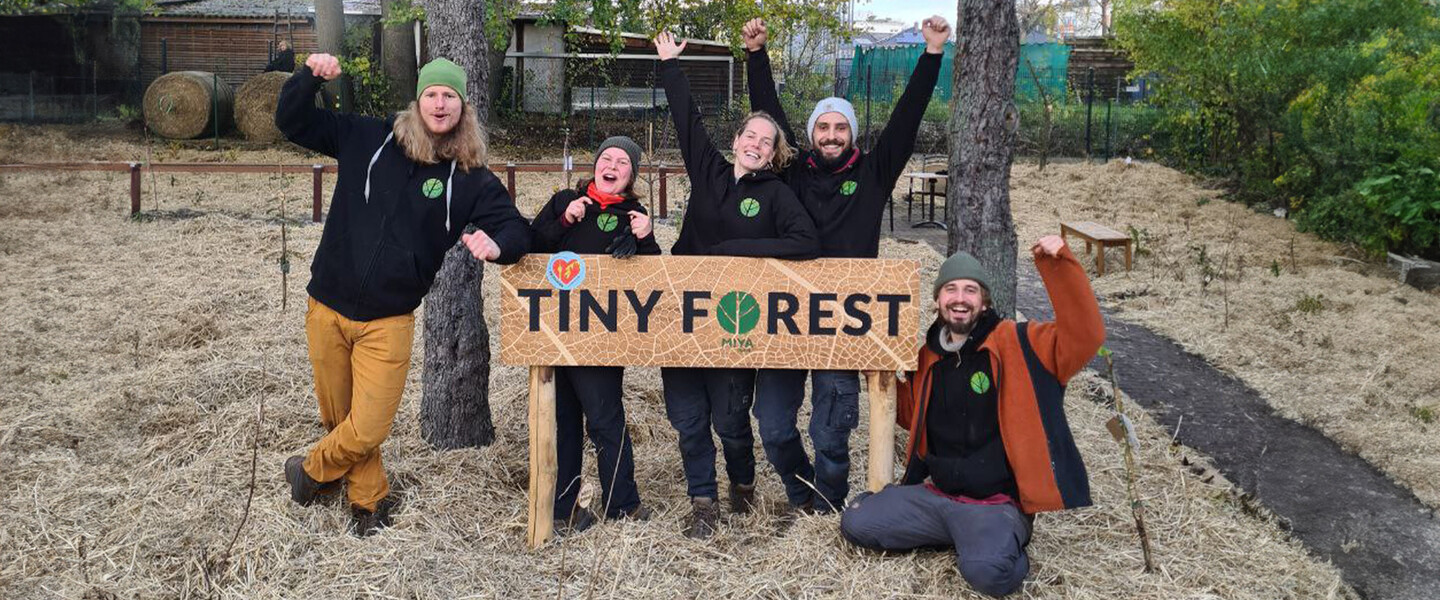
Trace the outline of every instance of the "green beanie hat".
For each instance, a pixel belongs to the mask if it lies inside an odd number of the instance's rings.
[[[960,279],[969,279],[977,282],[988,291],[990,287],[989,283],[990,277],[988,272],[978,260],[967,252],[959,251],[945,260],[941,265],[933,286],[932,297],[937,297],[940,290],[948,282]]]
[[[467,77],[464,69],[455,63],[444,58],[437,58],[424,65],[419,72],[416,93],[418,98],[426,88],[435,85],[442,85],[450,88],[458,94],[464,103],[466,96]]]
[[[600,155],[610,148],[618,148],[625,152],[630,160],[633,170],[637,173],[640,166],[640,160],[642,153],[640,146],[630,138],[625,136],[612,136],[603,141],[595,155],[597,162]]]

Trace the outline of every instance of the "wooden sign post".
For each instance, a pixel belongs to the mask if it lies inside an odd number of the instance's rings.
[[[864,370],[871,404],[866,487],[875,492],[893,480],[896,370],[915,370],[919,340],[919,264],[913,260],[823,259],[808,261],[728,257],[644,256],[624,260],[564,252],[551,255],[532,255],[502,271],[501,362],[529,366],[530,477],[527,543],[535,549],[551,537],[556,471],[554,366],[644,366]]]

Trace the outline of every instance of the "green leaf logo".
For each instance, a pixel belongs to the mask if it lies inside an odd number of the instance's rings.
[[[844,182],[841,187],[841,193],[847,196],[852,195],[856,190],[858,186],[857,182],[853,180],[849,180]]]
[[[739,206],[739,210],[742,216],[754,218],[760,211],[760,205],[759,201],[751,197],[747,197],[740,202]]]
[[[983,372],[977,372],[970,378],[970,385],[973,391],[978,394],[984,394],[990,389],[991,385],[990,378]]]
[[[743,335],[752,330],[758,323],[760,315],[759,305],[755,298],[746,292],[733,291],[721,297],[718,303],[716,314],[716,318],[723,330],[734,335]]]
[[[597,216],[596,223],[599,229],[604,232],[611,232],[615,230],[618,224],[618,219],[615,215],[607,213],[603,213]]]
[[[434,178],[430,178],[423,183],[421,189],[422,194],[426,197],[432,199],[438,198],[444,192],[444,184],[441,180]]]

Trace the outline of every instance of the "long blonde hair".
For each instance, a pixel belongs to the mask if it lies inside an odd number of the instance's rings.
[[[771,161],[771,169],[778,172],[783,170],[797,154],[797,150],[789,144],[784,131],[773,117],[764,111],[752,111],[740,123],[735,135],[736,138],[743,134],[747,125],[754,119],[763,119],[770,123],[774,128],[776,132],[774,143],[774,154]]]
[[[437,136],[426,128],[416,100],[412,101],[407,109],[398,114],[393,127],[397,142],[411,160],[424,164],[433,164],[443,161],[455,160],[459,169],[463,171],[485,166],[488,156],[487,134],[478,122],[475,109],[467,102],[462,104],[462,112],[459,121],[451,131]]]

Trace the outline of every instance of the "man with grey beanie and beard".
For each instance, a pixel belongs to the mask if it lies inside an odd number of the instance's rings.
[[[951,30],[945,19],[934,15],[921,25],[926,46],[905,89],[895,105],[889,121],[870,152],[862,152],[855,143],[859,134],[854,108],[843,97],[821,99],[809,117],[806,132],[812,146],[780,174],[807,210],[820,237],[820,257],[869,258],[877,257],[881,219],[889,198],[913,151],[919,126],[938,80],[943,52]],[[757,375],[754,412],[767,458],[780,475],[792,510],[830,512],[843,508],[849,489],[849,436],[858,423],[859,378],[857,371],[809,371],[812,387],[812,414],[808,430],[816,453],[813,464],[806,454],[797,426],[797,413],[804,399],[806,370],[762,370]],[[765,46],[767,35],[764,23],[756,18],[743,26],[743,41],[748,53],[748,84],[752,108],[772,114],[790,139],[796,139],[777,95]]]

